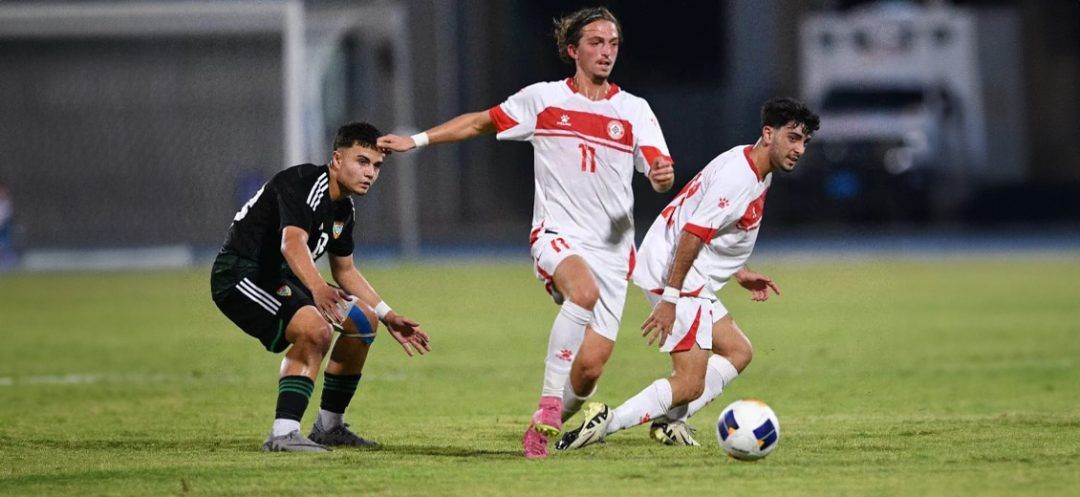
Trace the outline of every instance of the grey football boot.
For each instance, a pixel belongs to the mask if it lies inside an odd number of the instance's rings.
[[[374,441],[368,440],[360,436],[348,429],[350,425],[347,423],[328,429],[321,428],[319,424],[315,423],[308,437],[313,441],[326,446],[338,446],[357,447],[373,449],[380,447],[380,444]]]
[[[261,447],[264,452],[328,452],[332,450],[328,447],[318,444],[307,438],[303,437],[299,430],[293,430],[287,434],[275,437],[271,434]]]

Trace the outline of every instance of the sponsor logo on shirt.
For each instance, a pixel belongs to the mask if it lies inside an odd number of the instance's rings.
[[[570,116],[566,114],[562,114],[557,124],[561,126],[571,126],[570,120]]]

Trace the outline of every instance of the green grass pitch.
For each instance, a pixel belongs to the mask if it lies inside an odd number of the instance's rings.
[[[608,444],[540,461],[520,457],[520,439],[539,392],[547,333],[556,310],[525,264],[456,263],[370,266],[364,272],[395,308],[420,321],[433,336],[433,353],[409,359],[388,337],[379,338],[347,417],[359,432],[386,445],[380,451],[340,450],[325,455],[265,454],[258,451],[272,420],[279,360],[230,324],[209,301],[207,270],[140,274],[27,274],[0,276],[0,492],[5,495],[504,495],[1080,495],[1080,260],[1072,253],[1046,259],[828,260],[815,263],[757,257],[753,268],[775,277],[784,294],[763,304],[751,302],[740,288],[725,289],[724,300],[755,346],[755,361],[722,397],[693,418],[703,448],[672,448],[655,445],[641,427],[609,437]],[[742,397],[762,398],[775,408],[783,425],[778,450],[760,463],[743,463],[726,458],[715,442],[712,426],[723,405]],[[616,405],[670,370],[668,358],[645,346],[636,329],[647,313],[643,297],[631,289],[620,340],[595,398]],[[317,407],[318,389],[303,423],[307,430]]]

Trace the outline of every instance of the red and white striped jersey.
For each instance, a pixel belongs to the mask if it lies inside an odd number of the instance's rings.
[[[497,140],[530,141],[534,149],[535,193],[532,225],[534,232],[541,228],[574,238],[587,248],[608,249],[633,246],[633,198],[631,183],[633,171],[646,173],[653,159],[660,156],[668,157],[669,153],[659,125],[647,102],[611,84],[605,100],[593,101],[574,91],[568,80],[536,83],[523,89],[488,111],[497,129]]]
[[[706,244],[699,253],[685,279],[682,290],[684,295],[715,299],[726,282],[746,263],[756,242],[763,213],[766,193],[771,182],[772,174],[759,181],[758,170],[749,155],[752,145],[734,147],[715,158],[693,178],[661,213],[648,231],[640,247],[638,263],[633,275],[633,282],[645,290],[660,291],[665,287],[679,238],[684,230],[701,238]]]

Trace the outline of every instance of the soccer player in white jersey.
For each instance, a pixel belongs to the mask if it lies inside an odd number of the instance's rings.
[[[640,262],[634,273],[633,282],[645,290],[653,311],[641,327],[650,345],[659,337],[660,350],[670,354],[674,370],[670,377],[659,379],[613,410],[600,403],[589,404],[583,426],[565,433],[555,446],[557,450],[576,449],[602,440],[609,434],[654,420],[651,435],[662,443],[696,445],[684,421],[715,398],[751,362],[752,346],[717,297],[721,289],[732,277],[758,301],[767,301],[770,289],[779,295],[779,287],[769,278],[747,268],[746,263],[755,244],[773,171],[792,172],[805,150],[805,146],[819,126],[819,118],[802,103],[788,98],[774,98],[763,104],[761,135],[755,144],[738,146],[718,156],[690,181],[653,223],[640,248]]]
[[[538,458],[547,456],[547,438],[558,434],[564,421],[578,411],[591,394],[612,351],[620,323],[627,285],[635,263],[631,180],[635,170],[646,174],[656,192],[669,191],[674,181],[673,163],[658,123],[648,103],[608,81],[617,57],[623,34],[617,19],[605,7],[585,8],[556,21],[556,38],[561,58],[577,67],[573,78],[530,85],[489,110],[465,114],[411,137],[388,135],[379,139],[378,145],[401,153],[428,144],[455,142],[492,132],[500,140],[529,141],[534,147],[535,195],[530,245],[536,275],[561,308],[551,329],[540,401],[522,441],[526,458]]]

